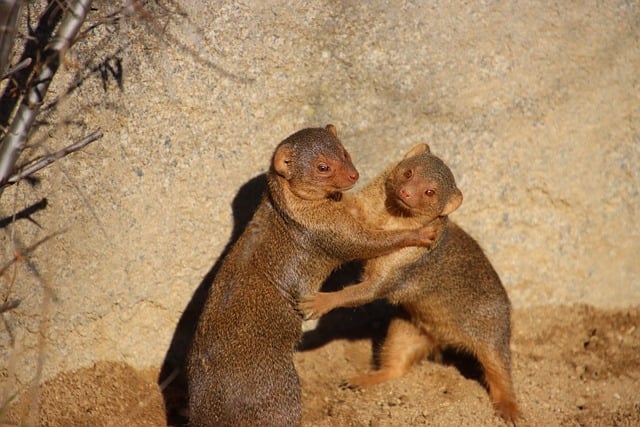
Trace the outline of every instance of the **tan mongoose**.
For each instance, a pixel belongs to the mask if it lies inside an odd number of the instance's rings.
[[[317,291],[330,272],[346,261],[382,255],[407,245],[429,245],[435,236],[432,226],[412,230],[386,231],[367,229],[351,215],[340,200],[342,192],[352,188],[359,176],[348,154],[337,137],[336,128],[329,124],[326,128],[308,128],[295,133],[277,145],[267,176],[267,190],[254,216],[222,262],[212,284],[187,357],[190,426],[294,426],[300,424],[302,407],[299,379],[293,363],[294,348],[301,336],[302,317],[296,308],[300,297]]]
[[[481,365],[492,402],[498,414],[508,421],[516,422],[520,415],[513,391],[510,368],[510,301],[499,277],[477,242],[456,224],[446,217],[462,203],[462,195],[449,168],[431,152],[426,144],[415,146],[398,165],[388,170],[359,193],[344,201],[354,204],[358,212],[374,225],[387,229],[430,224],[437,227],[439,236],[432,249],[408,248],[365,262],[362,282],[332,293],[319,293],[303,298],[299,308],[309,317],[318,317],[336,307],[354,307],[382,297],[402,307],[405,314],[392,319],[380,353],[379,370],[349,380],[353,386],[367,386],[404,375],[413,364],[430,354],[437,356],[442,348],[450,347],[470,353]]]

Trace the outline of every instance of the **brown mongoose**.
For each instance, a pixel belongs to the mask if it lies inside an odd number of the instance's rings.
[[[299,379],[293,363],[294,348],[301,336],[302,317],[296,308],[300,297],[318,290],[331,271],[346,261],[382,255],[408,245],[429,245],[435,236],[432,226],[411,230],[387,231],[368,229],[351,215],[340,200],[342,192],[353,187],[359,176],[348,154],[337,137],[335,127],[329,125],[325,128],[308,128],[295,133],[277,145],[267,176],[267,190],[254,216],[222,262],[212,284],[187,357],[187,370],[190,424],[194,426],[295,426],[301,422],[301,401]]]
[[[430,224],[437,227],[439,236],[432,248],[406,248],[389,255],[366,261],[362,281],[336,292],[320,293],[303,298],[299,307],[309,317],[318,317],[334,308],[357,306],[381,297],[401,306],[404,314],[392,319],[380,353],[379,369],[348,381],[355,386],[367,386],[404,375],[413,364],[430,354],[437,357],[443,348],[450,347],[470,353],[481,365],[492,402],[498,414],[508,421],[516,422],[520,415],[512,385],[510,367],[510,301],[499,277],[477,242],[446,216],[461,205],[462,195],[449,168],[438,158],[431,154],[427,144],[417,146],[396,166],[388,170],[349,200],[366,220],[386,229]]]

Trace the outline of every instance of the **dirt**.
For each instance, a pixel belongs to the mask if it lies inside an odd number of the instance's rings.
[[[512,351],[513,355],[513,377],[519,402],[526,417],[520,425],[597,426],[640,426],[640,307],[618,310],[605,310],[583,305],[571,306],[549,306],[516,310],[513,315]],[[364,390],[353,390],[340,387],[341,380],[370,368],[372,363],[372,345],[384,332],[384,318],[359,310],[346,310],[336,315],[353,320],[339,323],[329,317],[306,335],[306,350],[297,352],[295,358],[302,382],[304,405],[304,426],[379,426],[424,425],[490,426],[504,424],[493,413],[488,396],[471,358],[453,354],[441,364],[426,360],[402,378]],[[39,426],[146,426],[179,425],[182,420],[172,415],[168,423],[161,388],[158,384],[159,367],[140,372],[125,364],[101,362],[90,368],[61,374],[41,386],[37,391],[39,398]],[[15,425],[28,419],[34,393],[27,393],[6,412],[3,425]]]

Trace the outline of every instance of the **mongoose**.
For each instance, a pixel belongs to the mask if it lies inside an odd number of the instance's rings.
[[[336,307],[351,307],[364,304],[378,298],[384,298],[401,307],[404,314],[393,318],[380,352],[379,369],[348,381],[355,386],[367,386],[404,375],[414,363],[429,355],[438,357],[443,348],[450,347],[470,353],[481,365],[492,402],[498,414],[508,421],[516,422],[520,415],[512,385],[510,367],[510,301],[499,277],[477,242],[447,216],[461,205],[462,195],[449,168],[437,157],[431,154],[428,145],[415,146],[399,164],[383,173],[351,201],[366,220],[385,229],[430,224],[438,229],[438,238],[432,248],[406,248],[389,255],[366,261],[362,281],[336,292],[320,293],[303,298],[299,307],[308,317],[316,318]]]
[[[302,318],[296,307],[301,296],[317,291],[330,272],[346,261],[382,255],[409,245],[429,245],[435,237],[432,226],[409,230],[389,231],[369,229],[352,216],[340,200],[342,192],[352,188],[360,176],[339,139],[334,126],[329,125],[325,128],[308,128],[294,133],[276,147],[267,176],[267,191],[250,222],[223,260],[213,281],[187,357],[187,371],[190,424],[194,426],[296,426],[301,420],[301,394],[299,380],[293,361],[294,348],[301,337]]]

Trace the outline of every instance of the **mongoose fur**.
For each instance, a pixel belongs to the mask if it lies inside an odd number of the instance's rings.
[[[461,205],[462,195],[449,168],[438,158],[432,154],[425,143],[413,148],[398,165],[387,170],[359,193],[344,201],[353,205],[356,212],[373,225],[388,229],[432,224],[438,231],[439,236],[432,248],[406,248],[385,256],[366,261],[362,281],[336,292],[315,294],[303,298],[299,307],[309,318],[316,318],[336,307],[355,307],[381,297],[401,306],[404,314],[392,319],[380,353],[379,369],[348,381],[353,386],[367,386],[404,375],[413,364],[430,354],[437,357],[445,346],[468,352],[476,358],[482,367],[486,384],[496,412],[507,421],[516,422],[520,416],[513,389],[510,368],[510,301],[499,277],[477,242],[447,216]]]
[[[316,291],[332,270],[349,260],[379,256],[408,245],[429,245],[435,236],[431,227],[410,230],[388,231],[368,229],[352,216],[340,200],[342,192],[352,188],[359,176],[348,154],[337,137],[335,127],[329,125],[325,128],[308,128],[295,133],[280,143],[275,150],[267,177],[267,190],[256,212],[244,231],[223,261],[210,289],[187,359],[190,425],[195,426],[294,426],[300,424],[302,407],[299,379],[293,363],[294,348],[301,336],[302,317],[296,309],[300,297]]]

